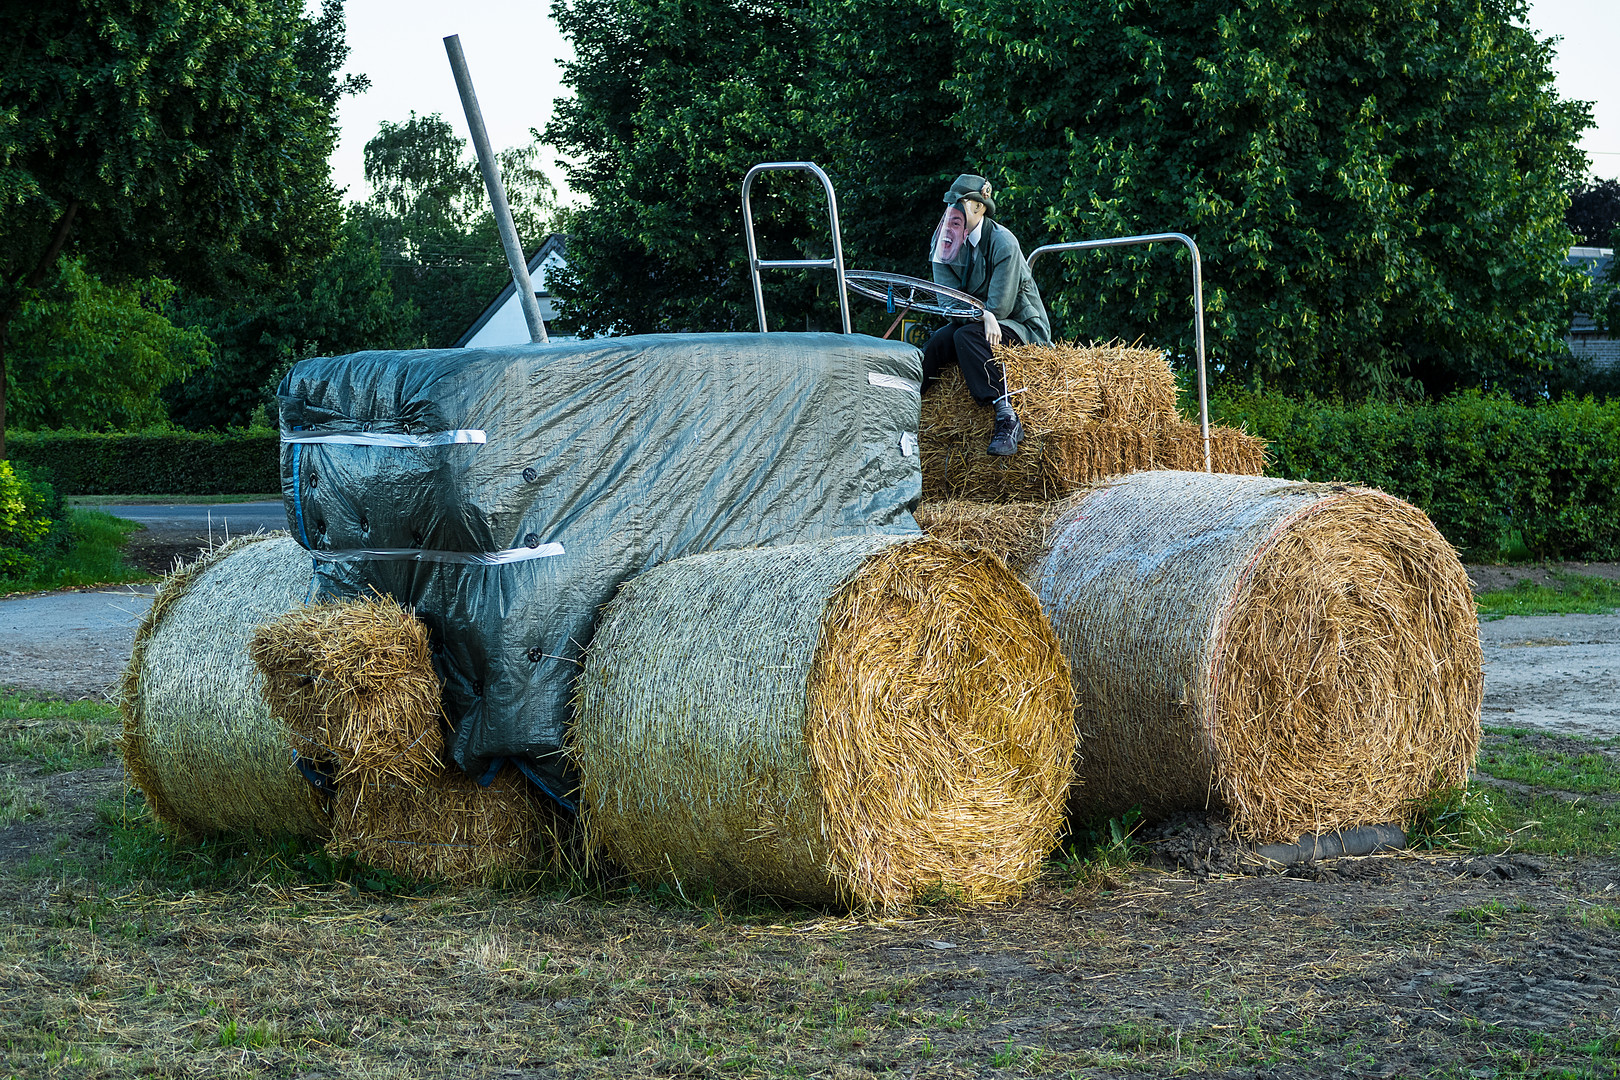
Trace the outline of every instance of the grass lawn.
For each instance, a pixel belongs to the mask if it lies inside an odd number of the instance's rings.
[[[1485,592],[1476,596],[1476,604],[1481,618],[1488,620],[1512,615],[1605,614],[1620,608],[1620,583],[1604,578],[1565,572],[1552,572],[1550,584],[1538,584],[1528,580],[1522,581],[1512,588]]]
[[[153,580],[152,575],[128,565],[123,558],[122,549],[130,534],[141,529],[140,525],[99,510],[70,508],[68,512],[73,541],[71,547],[61,557],[41,564],[28,577],[0,580],[0,592],[7,593],[42,591],[70,587],[126,583]]]

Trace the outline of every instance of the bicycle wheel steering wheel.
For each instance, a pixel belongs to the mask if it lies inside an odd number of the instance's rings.
[[[954,318],[971,319],[982,318],[984,304],[971,295],[948,287],[905,275],[875,271],[851,270],[844,275],[847,288],[851,291],[886,304],[889,312],[913,311]]]

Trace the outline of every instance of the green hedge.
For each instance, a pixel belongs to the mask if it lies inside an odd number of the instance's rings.
[[[165,431],[126,434],[68,431],[8,432],[7,455],[16,462],[49,470],[53,483],[63,495],[238,494],[279,492],[279,436],[274,430],[250,429],[220,433]]]
[[[1437,403],[1344,406],[1259,395],[1243,395],[1211,401],[1212,420],[1243,427],[1269,440],[1273,475],[1310,481],[1357,481],[1380,488],[1423,508],[1466,559],[1485,561],[1518,554],[1546,558],[1613,560],[1620,558],[1620,400],[1571,399],[1534,406],[1520,405],[1506,398],[1467,392]]]

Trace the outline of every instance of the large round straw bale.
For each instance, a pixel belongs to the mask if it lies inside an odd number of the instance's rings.
[[[661,876],[685,887],[703,881],[811,901],[881,906],[910,902],[919,891],[939,886],[978,901],[1009,896],[1031,879],[1058,837],[1075,744],[1067,666],[1033,595],[997,559],[928,539],[862,536],[806,544],[705,554],[674,560],[629,581],[605,610],[581,677],[571,752],[579,769],[586,830],[615,860],[636,874]]]
[[[265,696],[273,712],[285,720],[288,744],[326,771],[333,787],[331,835],[326,849],[335,856],[352,855],[374,866],[413,877],[471,881],[526,864],[543,844],[543,832],[556,832],[554,811],[540,803],[519,771],[510,765],[484,786],[449,764],[444,739],[441,681],[432,667],[428,628],[408,610],[389,597],[373,595],[297,608],[259,626],[248,652],[265,677]]]
[[[1081,815],[1111,814],[1140,803],[1149,812],[1223,804],[1241,836],[1264,842],[1403,818],[1412,800],[1444,785],[1464,783],[1478,747],[1483,683],[1477,621],[1467,576],[1454,551],[1420,510],[1383,493],[1362,488],[1185,472],[1153,472],[1121,477],[1067,503],[1046,530],[1047,552],[1026,571],[1070,659],[1085,756],[1072,806]]]
[[[294,766],[285,727],[270,711],[261,694],[262,678],[248,657],[248,642],[257,624],[302,604],[310,591],[312,570],[309,554],[284,534],[241,537],[176,570],[163,582],[136,633],[132,656],[121,683],[120,703],[124,718],[123,752],[126,768],[159,820],[190,834],[244,830],[321,836],[327,831],[327,815],[315,791]]]

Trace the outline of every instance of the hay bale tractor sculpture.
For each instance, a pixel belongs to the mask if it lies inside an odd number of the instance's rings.
[[[987,460],[981,423],[947,382],[925,400],[916,346],[850,333],[850,291],[903,316],[977,317],[979,300],[918,278],[844,268],[833,184],[813,162],[757,165],[741,185],[759,333],[628,337],[530,345],[362,354],[300,361],[279,387],[288,537],[232,545],[170,578],[141,631],[124,687],[128,769],[161,819],[191,834],[246,828],[326,837],[333,851],[416,874],[471,881],[545,857],[571,836],[637,875],[862,907],[892,907],[942,887],[972,901],[1010,898],[1032,881],[1072,815],[1213,807],[1256,843],[1392,820],[1437,785],[1461,782],[1477,745],[1481,681],[1477,628],[1457,557],[1420,511],[1376,491],[1262,479],[1264,444],[1208,424],[1198,247],[1176,232],[1044,246],[1031,254],[1175,241],[1191,252],[1200,420],[1183,421],[1163,354],[1121,345],[1002,349],[1032,435],[1016,457]],[[834,248],[831,259],[760,260],[749,202],[755,178],[769,171],[810,172],[824,187]],[[761,270],[831,269],[844,334],[767,333]]]

